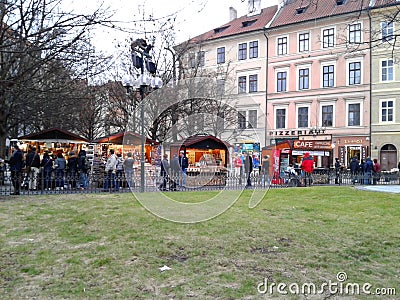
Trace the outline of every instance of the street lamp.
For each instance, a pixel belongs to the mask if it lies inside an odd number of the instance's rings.
[[[141,121],[141,155],[140,159],[141,173],[141,179],[140,192],[145,192],[145,131],[144,129],[145,125],[144,114],[144,99],[147,93],[151,91],[149,88],[156,89],[162,87],[162,80],[155,76],[157,69],[155,64],[152,60],[150,53],[149,53],[153,46],[149,44],[143,39],[137,39],[131,43],[131,57],[133,65],[136,69],[140,70],[140,74],[135,80],[132,75],[127,75],[123,77],[122,83],[127,89],[128,94],[131,87],[135,88],[135,91],[139,91],[140,95]]]

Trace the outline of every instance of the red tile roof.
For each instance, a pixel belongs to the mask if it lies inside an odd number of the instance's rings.
[[[373,4],[373,6],[374,8],[379,7],[391,5],[398,4],[400,4],[400,2],[399,2],[395,0],[375,0]]]
[[[271,25],[271,28],[318,19],[338,15],[359,11],[368,8],[370,0],[345,0],[343,5],[337,5],[336,0],[287,0],[285,5],[280,10]],[[296,11],[300,8],[306,8],[303,13],[299,13]]]
[[[261,30],[271,21],[277,10],[279,6],[276,5],[262,9],[260,14],[251,16],[243,16],[235,19],[225,24],[207,32],[194,38],[189,41],[191,42],[199,42],[208,40],[212,40],[239,34],[254,31]],[[247,23],[250,26],[242,26]],[[250,23],[254,21],[253,25]]]
[[[56,141],[60,139],[67,140],[83,142],[88,142],[88,140],[80,136],[68,131],[55,127],[56,128],[52,128],[38,132],[18,137],[18,139],[23,140],[52,140]]]

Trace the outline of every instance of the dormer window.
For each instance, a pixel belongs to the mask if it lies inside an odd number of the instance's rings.
[[[305,12],[307,8],[308,7],[300,7],[296,9],[297,14],[301,14]]]
[[[249,27],[253,25],[257,20],[257,19],[253,20],[247,21],[242,22],[242,27]]]
[[[336,0],[337,7],[338,6],[345,4],[346,0]]]
[[[217,34],[222,32],[228,28],[230,26],[224,26],[226,27],[222,27],[214,29],[214,33]]]

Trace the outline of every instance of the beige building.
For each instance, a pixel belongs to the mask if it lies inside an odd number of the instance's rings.
[[[377,158],[381,164],[382,170],[390,170],[397,167],[400,159],[400,66],[399,62],[400,56],[400,48],[396,41],[395,33],[400,27],[399,19],[395,17],[399,12],[398,1],[393,0],[391,1],[375,0],[375,6],[371,10],[371,18],[372,22],[371,31],[372,35],[371,52],[372,56],[371,79],[372,83],[371,126],[371,154],[372,158]]]

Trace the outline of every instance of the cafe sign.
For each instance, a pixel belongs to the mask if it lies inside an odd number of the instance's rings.
[[[312,150],[332,150],[332,146],[331,141],[321,140],[295,140],[293,144],[293,148],[295,149]]]

